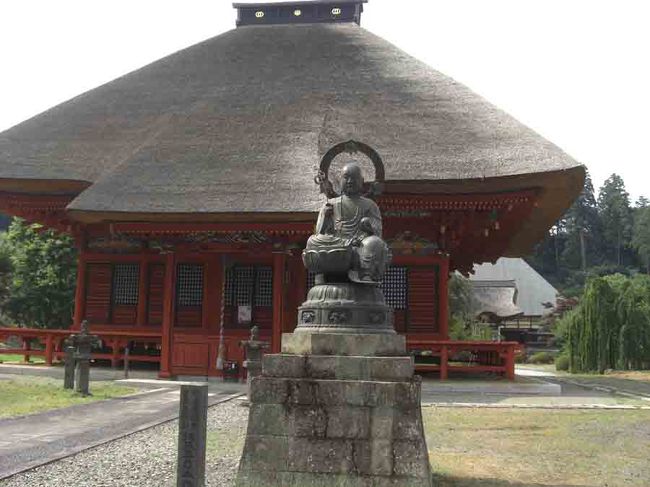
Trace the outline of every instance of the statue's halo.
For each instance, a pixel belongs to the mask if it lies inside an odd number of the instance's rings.
[[[329,169],[335,157],[344,152],[351,154],[361,153],[367,156],[373,164],[375,172],[375,177],[373,182],[368,182],[364,183],[364,194],[371,197],[381,194],[385,179],[385,171],[383,162],[380,156],[373,148],[366,144],[352,140],[340,143],[328,150],[321,160],[318,174],[315,178],[315,182],[320,186],[321,192],[325,194],[328,198],[334,198],[340,196],[334,189],[329,178]]]

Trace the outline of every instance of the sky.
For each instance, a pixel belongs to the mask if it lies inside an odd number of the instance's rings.
[[[369,0],[362,17],[362,26],[467,86],[565,150],[589,169],[597,189],[614,171],[622,176],[633,200],[642,195],[650,197],[650,124],[648,118],[650,111],[650,3],[645,0]],[[0,132],[57,104],[176,51],[234,28],[236,13],[228,0],[1,0],[0,5]]]

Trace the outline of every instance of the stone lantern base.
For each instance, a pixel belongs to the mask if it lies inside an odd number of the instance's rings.
[[[413,359],[406,354],[404,336],[388,334],[344,334],[297,332],[283,335],[281,354],[264,356],[262,375],[253,380],[247,437],[240,464],[237,485],[241,487],[289,486],[356,487],[431,487],[431,474],[421,415],[419,377],[414,377]]]

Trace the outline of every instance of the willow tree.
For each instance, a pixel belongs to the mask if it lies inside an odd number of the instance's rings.
[[[616,294],[605,278],[593,278],[588,281],[580,306],[570,318],[570,328],[568,344],[572,371],[596,371],[603,372],[608,368],[613,368],[612,357],[612,348],[616,346],[618,335],[618,329],[616,317]]]

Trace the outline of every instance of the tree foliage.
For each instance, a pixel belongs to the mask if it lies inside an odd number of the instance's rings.
[[[0,256],[4,256],[10,277],[5,284],[5,295],[1,302],[3,314],[15,324],[19,326],[42,328],[62,328],[70,326],[74,305],[74,298],[76,267],[76,252],[71,238],[46,229],[36,224],[27,224],[18,218],[14,220],[0,243]],[[0,257],[0,268],[3,261]]]
[[[635,210],[635,219],[632,240],[632,246],[637,252],[645,267],[646,273],[650,273],[650,207],[641,207]]]
[[[638,369],[650,367],[650,277],[642,275],[631,278],[620,275],[591,278],[588,282],[579,306],[563,318],[557,328],[565,331],[567,337],[565,346],[569,359],[569,367],[572,372],[603,372],[608,369]]]
[[[610,253],[609,257],[618,265],[623,264],[623,255],[626,248],[629,247],[632,230],[632,213],[630,205],[629,196],[625,188],[622,178],[616,174],[612,174],[605,182],[600,190],[598,198],[598,206],[603,228],[603,238]]]

